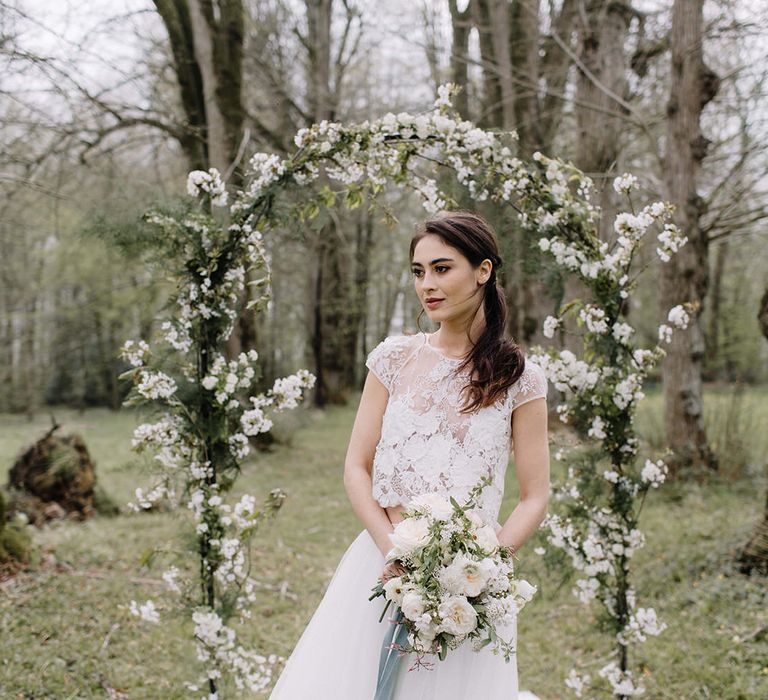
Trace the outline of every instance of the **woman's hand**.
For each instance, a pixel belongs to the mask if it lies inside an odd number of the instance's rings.
[[[405,569],[400,562],[394,561],[396,562],[390,562],[386,564],[379,579],[382,583],[386,583],[387,580],[391,578],[403,575],[405,573]]]

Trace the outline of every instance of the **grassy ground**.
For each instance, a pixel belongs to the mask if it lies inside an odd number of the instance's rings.
[[[196,677],[187,620],[171,615],[161,627],[140,623],[127,613],[130,599],[161,598],[160,565],[150,569],[138,566],[143,552],[157,543],[176,542],[175,564],[191,569],[195,561],[172,536],[186,525],[184,513],[160,513],[95,519],[85,524],[60,523],[35,534],[41,552],[52,551],[56,557],[0,586],[0,698],[187,698],[182,682]],[[642,521],[649,543],[637,554],[635,582],[641,605],[653,605],[670,628],[641,647],[633,663],[643,669],[649,699],[666,700],[717,698],[723,700],[768,698],[768,594],[765,580],[748,579],[733,571],[730,561],[761,513],[766,485],[755,464],[765,459],[765,431],[738,428],[744,421],[765,426],[765,393],[740,398],[741,422],[732,418],[734,400],[728,394],[713,392],[708,400],[708,419],[722,423],[727,415],[736,427],[723,434],[735,445],[734,430],[750,443],[742,450],[753,466],[739,472],[731,455],[728,470],[741,478],[706,485],[666,486],[647,500]],[[351,407],[303,414],[303,425],[283,425],[283,435],[291,441],[249,464],[238,488],[257,494],[281,485],[290,495],[277,519],[263,530],[255,565],[261,589],[252,624],[242,632],[245,642],[286,658],[318,603],[342,553],[361,528],[348,505],[341,480],[343,458],[355,410]],[[520,574],[539,586],[539,593],[520,617],[518,662],[521,685],[547,700],[566,697],[562,682],[572,663],[593,674],[604,662],[610,646],[589,626],[590,614],[570,595],[570,584],[559,585],[559,572],[549,571],[532,549],[541,541],[532,539],[521,553]],[[57,419],[86,438],[104,488],[119,502],[130,500],[133,488],[146,480],[146,465],[129,451],[131,431],[140,419],[129,413],[59,411]],[[0,479],[19,449],[48,428],[45,416],[30,424],[20,417],[0,416]],[[658,442],[660,399],[651,395],[640,420],[651,443]],[[517,496],[511,468],[501,519],[510,513]]]

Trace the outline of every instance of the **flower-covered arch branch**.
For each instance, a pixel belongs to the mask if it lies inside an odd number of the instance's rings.
[[[345,125],[325,121],[302,130],[295,137],[297,151],[287,158],[261,152],[251,157],[241,190],[229,191],[216,170],[191,172],[186,189],[198,204],[181,215],[149,214],[148,220],[160,228],[178,266],[172,273],[177,284],[171,315],[162,325],[161,351],[153,351],[145,341],[127,342],[123,352],[135,388],[130,403],[152,403],[161,408],[160,420],[137,428],[133,447],[154,452],[159,473],[148,490],[137,489],[135,509],[149,508],[157,500],[179,494],[194,518],[199,564],[198,581],[185,581],[177,566],[163,574],[168,587],[191,606],[197,653],[206,673],[188,688],[217,698],[226,676],[239,690],[259,691],[268,685],[273,659],[246,650],[237,643],[235,622],[247,620],[256,589],[251,573],[250,542],[260,521],[277,511],[285,495],[276,489],[259,508],[254,497],[247,494],[234,504],[226,502],[250,450],[249,438],[272,428],[272,413],[296,407],[315,379],[306,369],[276,382],[268,392],[252,395],[260,372],[256,350],[227,358],[223,348],[233,329],[248,273],[259,275],[249,307],[258,313],[270,298],[270,271],[263,238],[286,221],[304,221],[339,203],[353,209],[367,199],[373,203],[386,185],[403,185],[418,194],[429,213],[456,205],[439,187],[434,169],[447,167],[475,201],[490,200],[515,209],[523,226],[545,234],[541,244],[565,269],[590,281],[590,288],[611,290],[594,305],[582,305],[583,319],[610,365],[619,355],[646,360],[600,340],[608,336],[626,345],[633,332],[621,319],[621,302],[633,287],[628,272],[635,245],[650,226],[663,226],[657,244],[670,255],[681,240],[668,221],[669,208],[659,204],[617,220],[618,237],[611,248],[595,236],[599,212],[589,201],[591,181],[571,165],[536,154],[530,163],[514,156],[514,134],[486,131],[461,118],[451,109],[451,87],[442,86],[433,111],[422,115],[390,114],[374,121]],[[587,387],[598,404],[597,379],[607,375],[604,367],[593,368],[572,356],[543,363],[560,388]],[[606,435],[604,447],[616,456],[628,449],[608,412],[596,415],[590,427],[594,436]],[[131,611],[155,623],[162,611],[152,602],[132,602]],[[565,407],[563,415],[583,424],[587,419],[585,403]],[[630,378],[620,394],[635,401],[640,387]],[[298,203],[290,203],[284,193],[298,186],[303,194]],[[548,319],[545,331],[553,333],[560,319]],[[627,460],[621,459],[616,473],[623,477]],[[640,608],[631,619],[641,620]],[[316,186],[321,174],[326,185]],[[625,592],[622,601],[634,602]],[[615,507],[606,517],[617,517]]]

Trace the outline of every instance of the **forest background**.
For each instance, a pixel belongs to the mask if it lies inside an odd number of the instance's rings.
[[[66,2],[0,0],[0,400],[6,461],[42,430],[50,409],[70,417],[84,411],[111,427],[106,411],[118,412],[129,387],[117,379],[127,366],[117,356],[126,338],[151,338],[172,289],[163,273],[162,248],[141,218],[151,207],[180,208],[188,170],[216,167],[235,185],[252,152],[292,153],[296,131],[319,120],[362,121],[388,113],[428,111],[440,84],[452,82],[463,88],[455,103],[461,115],[487,129],[517,130],[519,155],[528,159],[537,151],[571,161],[595,180],[607,224],[619,206],[612,179],[628,171],[640,178],[639,205],[662,198],[673,202],[689,244],[672,264],[662,266],[651,246],[640,252],[648,269],[628,303],[639,346],[652,346],[669,307],[689,300],[700,305],[691,327],[675,341],[658,377],[658,394],[644,413],[645,439],[676,448],[675,473],[683,480],[723,477],[764,496],[765,446],[761,434],[768,367],[768,306],[766,100],[768,9],[752,0],[434,0],[421,2],[348,0],[185,0]],[[348,427],[355,398],[363,382],[366,354],[386,335],[417,331],[418,301],[411,289],[407,244],[425,211],[411,193],[390,189],[381,195],[390,216],[366,208],[327,211],[305,226],[272,231],[265,242],[272,269],[272,300],[258,317],[243,311],[228,351],[257,348],[262,369],[261,389],[304,366],[318,377],[310,404]],[[581,290],[564,280],[515,221],[490,205],[470,202],[437,166],[434,173],[463,206],[478,207],[496,226],[505,262],[500,279],[508,295],[509,333],[524,346],[578,343],[568,333],[545,339],[541,322]],[[106,469],[122,470],[111,447],[100,458]],[[705,392],[718,397],[715,410],[702,410]],[[126,483],[116,479],[114,496],[130,498]],[[423,316],[420,328],[434,330]]]
[[[325,2],[235,2],[208,27],[213,51],[208,66],[190,51],[176,2],[122,2],[0,3],[2,170],[0,232],[0,410],[34,413],[47,404],[119,407],[127,387],[120,387],[118,351],[126,337],[148,337],[169,291],[161,274],[149,270],[153,244],[140,218],[150,207],[179,202],[188,170],[218,164],[222,172],[255,150],[290,153],[297,129],[318,120],[360,121],[390,112],[427,110],[440,83],[452,81],[464,87],[457,106],[466,117],[487,128],[516,129],[523,157],[537,150],[575,162],[604,190],[603,207],[614,208],[611,180],[627,170],[640,176],[646,199],[675,199],[668,182],[667,118],[671,87],[670,2],[490,2]],[[672,286],[684,287],[691,276],[702,305],[702,344],[695,352],[705,382],[752,383],[768,379],[768,350],[756,318],[766,283],[765,227],[766,206],[765,11],[758,2],[705,2],[702,42],[711,100],[702,112],[701,165],[697,172],[696,233],[687,270],[671,268]],[[314,403],[343,402],[362,384],[365,353],[388,333],[415,330],[419,303],[410,288],[406,243],[423,214],[417,202],[398,191],[386,194],[396,225],[369,214],[366,207],[300,229],[278,231],[268,240],[274,266],[272,302],[256,323],[244,314],[238,343],[260,349],[266,386],[295,367],[306,366],[319,377]],[[540,323],[568,293],[531,241],[491,210],[503,247],[511,333],[525,348],[543,340]],[[654,341],[660,317],[659,292],[665,282],[661,264],[657,274],[649,274],[629,303],[642,342]],[[218,117],[204,114],[201,76],[209,69],[217,78]],[[504,27],[492,14],[503,13]]]

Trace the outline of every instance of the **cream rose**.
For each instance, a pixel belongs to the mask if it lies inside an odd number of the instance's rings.
[[[426,607],[426,602],[422,596],[417,592],[409,591],[404,594],[400,606],[402,611],[406,618],[412,621],[417,621],[424,615]]]
[[[441,620],[441,630],[453,635],[467,635],[477,627],[477,614],[475,610],[463,596],[448,596],[440,605],[438,609],[438,613]]]
[[[450,502],[443,497],[435,493],[424,493],[413,498],[410,505],[413,507],[427,510],[436,520],[447,520],[453,514],[453,508]]]
[[[473,533],[474,539],[484,552],[491,555],[496,553],[500,545],[499,541],[494,528],[490,525],[483,525]]]
[[[474,528],[478,528],[483,527],[484,523],[482,519],[478,513],[474,510],[470,510],[465,512],[471,524]]]
[[[429,521],[425,518],[406,518],[399,523],[389,535],[396,557],[404,557],[408,555],[416,549],[425,545],[429,539]]]

